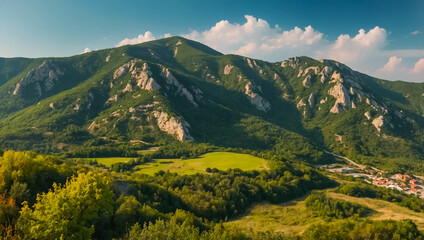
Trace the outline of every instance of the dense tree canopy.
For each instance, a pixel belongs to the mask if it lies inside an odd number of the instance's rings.
[[[111,181],[106,175],[98,173],[89,172],[87,173],[81,173],[67,181],[65,185],[54,184],[52,190],[37,197],[37,201],[31,209],[25,202],[18,223],[19,229],[28,237],[34,239],[90,239],[94,232],[93,221],[97,219],[104,212],[112,214],[113,208],[113,194],[110,188]]]

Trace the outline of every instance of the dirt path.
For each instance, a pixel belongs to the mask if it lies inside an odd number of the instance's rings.
[[[391,219],[395,220],[410,219],[416,223],[419,230],[424,230],[424,213],[419,213],[393,203],[377,199],[365,198],[361,198],[353,197],[342,194],[331,192],[327,192],[327,195],[332,198],[339,199],[351,202],[362,204],[370,208],[376,212],[368,218],[374,220],[382,220]]]
[[[344,156],[340,155],[324,150],[322,150],[326,153],[336,157],[339,158],[346,160],[349,164],[353,165],[361,169],[365,169],[366,167],[363,165],[359,164],[348,158]],[[375,171],[381,172],[385,172],[385,171],[378,169],[374,167],[371,167],[371,169],[373,169]]]

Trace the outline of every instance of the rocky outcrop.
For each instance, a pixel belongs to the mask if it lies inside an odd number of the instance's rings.
[[[132,61],[129,63],[125,64],[117,69],[113,74],[113,79],[115,80],[128,73],[129,67],[131,63],[132,65],[133,61]]]
[[[312,81],[312,78],[309,74],[302,82],[303,86],[308,87],[310,86]]]
[[[320,102],[320,104],[323,104],[327,102],[328,98],[326,97],[325,99],[321,99]]]
[[[133,91],[131,83],[127,83],[126,87],[122,90],[123,93],[128,92],[132,92]]]
[[[316,95],[313,93],[311,93],[308,99],[308,101],[309,107],[313,108],[316,102]]]
[[[373,120],[372,123],[379,133],[381,131],[381,127],[383,127],[386,123],[387,122],[385,117],[382,115],[378,117]]]
[[[364,116],[368,119],[366,120],[370,120],[371,119],[371,115],[369,111],[368,111],[364,113]]]
[[[297,108],[300,109],[302,107],[306,106],[306,104],[304,100],[303,99],[301,100],[297,103]]]
[[[309,67],[304,70],[302,74],[302,76],[304,76],[308,74],[310,70],[311,72],[312,70],[315,75],[318,75],[320,71],[320,68],[317,66],[312,66],[314,67]]]
[[[146,63],[141,64],[141,60],[136,59],[129,62],[120,67],[115,71],[113,75],[113,79],[115,80],[129,73],[131,74],[131,78],[136,81],[136,85],[142,89],[150,91],[157,90],[161,89],[161,86],[154,80],[153,75],[148,64]],[[122,92],[131,92],[133,89],[133,85],[130,80],[126,86]]]
[[[46,60],[36,69],[31,70],[20,82],[16,84],[13,93],[13,95],[19,94],[23,89],[28,88],[35,92],[38,96],[42,96],[43,93],[50,91],[59,79],[60,77],[64,75],[64,71],[59,68],[54,62],[50,60]]]
[[[335,73],[334,71],[331,77],[332,81],[333,82],[343,82],[343,79],[340,73],[335,71]]]
[[[194,101],[194,98],[192,94],[184,87],[184,85],[179,82],[167,68],[163,68],[161,74],[161,75],[165,80],[167,85],[166,86],[167,90],[173,89],[175,95],[183,96],[191,103],[195,106],[197,107],[198,105],[199,104]],[[201,89],[198,89],[199,91],[195,90],[200,94],[201,93]]]
[[[342,112],[345,108],[346,107],[351,107],[352,105],[350,97],[348,92],[344,86],[341,82],[337,82],[328,92],[329,94],[333,96],[336,100],[336,101],[333,107],[331,108],[330,112],[333,113],[338,113]]]
[[[224,69],[224,75],[226,75],[230,74],[231,71],[234,66],[230,65],[226,65]]]
[[[164,112],[154,111],[153,110],[153,115],[157,121],[157,125],[161,131],[167,132],[169,134],[174,136],[180,141],[193,140],[193,138],[189,133],[188,129],[190,126],[188,123],[181,118],[174,117]]]
[[[289,66],[294,68],[298,66],[299,64],[299,58],[295,57],[291,58],[289,58],[289,59],[282,62],[281,63],[281,67],[284,67]]]
[[[321,80],[320,78],[321,83],[325,83],[327,80],[331,71],[331,68],[327,66],[325,66],[322,70],[320,74],[321,74]]]
[[[137,86],[141,88],[149,91],[153,90],[157,90],[161,89],[161,86],[156,82],[152,76],[152,73],[148,64],[144,62],[142,69],[138,68],[134,68],[131,72],[132,77],[137,81]]]
[[[109,98],[106,102],[107,103],[114,102],[112,101],[117,102],[118,98],[118,96],[116,93],[115,95]]]
[[[258,67],[258,66],[255,60],[251,60],[250,58],[245,58],[245,59],[247,62],[250,68]]]
[[[100,128],[100,124],[97,124],[94,120],[87,129],[89,132],[93,134],[96,130]]]
[[[262,97],[257,93],[258,91],[261,92],[261,90],[260,86],[256,86],[253,82],[248,82],[245,86],[245,93],[247,96],[252,105],[254,105],[256,108],[257,109],[264,112],[268,112],[271,108],[271,105],[268,100],[267,100]]]

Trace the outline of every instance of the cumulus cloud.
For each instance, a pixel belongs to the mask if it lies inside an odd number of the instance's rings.
[[[157,38],[149,31],[146,31],[143,36],[143,34],[138,35],[138,37],[130,39],[128,38],[126,38],[116,45],[119,47],[120,46],[128,45],[132,45],[141,43],[154,40]]]
[[[389,61],[385,64],[383,68],[382,68],[377,71],[388,72],[393,72],[397,70],[399,70],[400,66],[402,62],[402,58],[396,57],[397,56],[394,56],[390,57]]]
[[[85,53],[91,52],[92,50],[90,48],[86,47],[82,53],[84,54]]]
[[[293,29],[282,31],[278,25],[273,27],[265,20],[248,15],[244,15],[246,20],[244,24],[232,23],[226,20],[220,21],[209,29],[202,32],[193,31],[183,36],[190,39],[201,42],[224,53],[232,53],[254,57],[265,58],[268,60],[280,60],[289,57],[294,51],[303,52],[315,45],[318,45],[322,39],[323,34],[313,29],[312,26],[308,26],[303,29],[295,26]]]
[[[356,70],[378,77],[393,80],[401,79],[409,81],[424,81],[424,49],[386,49],[390,44],[389,35],[387,30],[378,26],[371,29],[361,29],[352,36],[342,33],[335,40],[327,39],[324,34],[311,26],[282,29],[277,25],[271,26],[266,20],[245,14],[243,23],[236,23],[225,20],[219,21],[208,29],[201,31],[192,31],[181,36],[203,43],[225,54],[231,53],[269,61],[281,61],[294,56],[309,56],[318,59],[322,58],[336,60],[346,64]],[[140,43],[157,39],[149,30],[148,31],[132,39],[127,38],[121,41],[117,46]],[[170,37],[172,34],[165,34],[158,37]],[[421,34],[417,29],[412,35]]]
[[[411,71],[412,73],[417,74],[424,73],[424,58],[422,58],[417,62],[415,63],[414,67]],[[423,79],[424,81],[424,76]]]
[[[317,57],[328,58],[345,62],[343,63],[351,64],[357,62],[358,60],[368,58],[374,56],[386,45],[387,35],[386,30],[377,26],[369,31],[367,32],[363,29],[359,30],[358,34],[351,38],[348,34],[343,34],[338,37],[335,42],[326,47],[325,46],[323,50],[319,50],[315,53]]]

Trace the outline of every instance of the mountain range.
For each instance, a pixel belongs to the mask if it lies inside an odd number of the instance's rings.
[[[318,60],[307,57],[294,57],[284,61],[274,63],[236,55],[224,55],[202,44],[180,37],[172,37],[145,43],[95,51],[71,57],[57,58],[0,58],[0,149],[31,150],[44,153],[57,154],[69,152],[76,148],[91,148],[109,144],[137,146],[161,146],[180,143],[201,144],[218,147],[247,149],[254,151],[265,151],[288,158],[300,159],[313,163],[325,161],[329,157],[324,150],[342,154],[362,163],[393,169],[424,171],[424,83],[382,80],[358,72],[339,62],[324,59]]]

